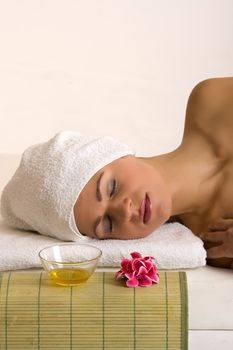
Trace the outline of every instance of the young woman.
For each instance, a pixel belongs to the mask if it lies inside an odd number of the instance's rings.
[[[46,142],[31,146],[24,152],[19,166],[14,175],[4,189],[1,198],[1,212],[3,217],[11,226],[26,230],[31,230],[63,240],[71,240],[82,239],[83,235],[105,239],[109,238],[124,239],[144,237],[167,221],[178,220],[205,240],[205,246],[208,251],[208,263],[215,266],[233,267],[233,140],[233,78],[219,78],[204,80],[194,88],[188,100],[183,139],[181,145],[175,150],[169,153],[149,158],[136,157],[129,147],[110,137],[88,137],[73,131],[62,131]]]
[[[208,264],[221,267],[233,267],[233,137],[233,78],[216,78],[206,80],[198,84],[191,93],[187,106],[183,139],[181,145],[175,150],[169,153],[149,158],[142,158],[128,155],[115,160],[99,170],[87,183],[78,197],[74,207],[74,215],[77,227],[82,234],[103,239],[109,238],[126,239],[144,237],[168,220],[177,220],[189,228],[197,235],[205,239],[205,246],[208,252]]]

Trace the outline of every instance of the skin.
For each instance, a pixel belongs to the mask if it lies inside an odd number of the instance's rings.
[[[233,268],[233,188],[232,184],[233,174],[233,78],[217,78],[203,81],[194,88],[188,100],[186,111],[184,132],[182,142],[177,149],[169,153],[153,157],[145,158],[130,156],[121,158],[111,163],[96,173],[86,185],[78,198],[74,207],[75,220],[80,232],[91,237],[103,239],[109,238],[128,239],[145,237],[173,216],[204,240],[208,256],[207,263],[214,266]],[[150,197],[152,215],[148,222],[143,222],[140,209],[146,194]],[[102,172],[100,184],[101,199],[96,197],[96,185]],[[101,218],[94,234],[93,226],[97,218]],[[112,233],[110,229],[109,217],[112,222]]]
[[[126,156],[115,161],[106,166],[96,173],[87,184],[81,193],[76,203],[74,210],[76,222],[80,231],[84,234],[93,237],[101,239],[111,238],[118,239],[128,239],[145,237],[162,224],[170,217],[171,211],[171,200],[170,193],[159,172],[152,166],[143,160],[132,156]],[[150,196],[152,203],[153,211],[153,215],[148,224],[144,224],[140,214],[140,208],[146,193]],[[96,197],[96,190],[98,179],[101,177],[99,188],[102,196],[101,202]],[[93,229],[94,223],[98,217],[102,218],[96,229],[96,234],[93,233]],[[112,221],[112,232],[110,232],[110,227],[109,216]],[[90,203],[87,211],[86,209],[86,203]],[[114,191],[114,181],[116,181],[116,186]]]

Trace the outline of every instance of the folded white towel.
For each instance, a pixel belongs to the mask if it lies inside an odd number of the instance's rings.
[[[131,240],[98,240],[86,237],[80,239],[80,243],[88,243],[101,249],[103,254],[100,261],[99,266],[119,266],[120,262],[123,257],[129,258],[131,252],[136,251],[140,252],[143,256],[150,255],[155,257],[158,268],[163,269],[194,268],[206,265],[206,252],[203,246],[203,242],[186,227],[178,223],[170,223],[162,226],[150,235],[144,238]],[[38,253],[43,248],[54,244],[61,243],[59,240],[31,232],[17,230],[9,227],[2,221],[0,221],[0,271],[22,269],[41,266]]]

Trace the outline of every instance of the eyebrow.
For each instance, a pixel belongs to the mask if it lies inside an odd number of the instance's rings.
[[[104,172],[102,172],[99,177],[96,184],[96,197],[99,202],[102,201],[102,194],[100,190],[100,186],[102,177],[104,174]],[[93,229],[94,235],[98,237],[96,233],[96,229],[99,224],[101,220],[101,219],[100,215],[95,221],[94,226],[93,224]]]

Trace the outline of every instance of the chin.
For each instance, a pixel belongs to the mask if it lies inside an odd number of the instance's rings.
[[[146,237],[153,233],[154,231],[160,228],[162,224],[160,224],[156,223],[151,229],[147,231],[148,232],[144,234],[144,237]]]
[[[171,214],[171,204],[168,200],[167,202],[163,203],[160,208],[160,226],[165,223],[166,223],[166,221],[170,218]]]
[[[159,223],[158,220],[153,227],[148,234],[148,235],[152,233],[154,231],[158,229],[164,224],[166,223],[169,218],[169,215],[168,217],[166,216],[165,216],[161,218],[160,219]]]

